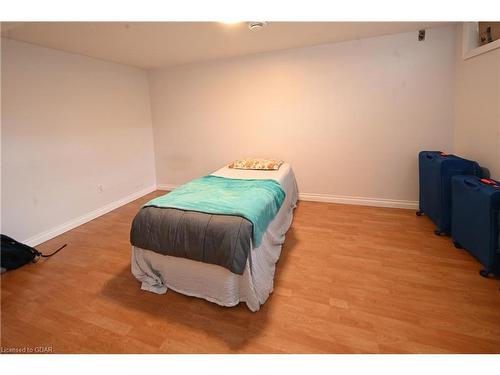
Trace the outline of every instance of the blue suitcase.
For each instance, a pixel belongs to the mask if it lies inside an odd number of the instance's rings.
[[[481,276],[487,277],[491,273],[500,275],[500,240],[499,236],[500,216],[500,182],[494,180],[481,178],[474,176],[453,176],[452,181],[452,237],[456,247],[465,249],[478,259],[485,269],[480,271]]]
[[[452,155],[437,151],[420,151],[419,156],[419,206],[418,217],[425,213],[436,225],[435,235],[451,234],[451,177],[455,175],[480,175],[481,171],[478,163]]]

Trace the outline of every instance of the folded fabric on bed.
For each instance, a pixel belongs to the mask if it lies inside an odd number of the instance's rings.
[[[218,215],[168,208],[160,208],[151,206],[142,208],[133,220],[130,238],[132,245],[164,255],[168,255],[221,266],[236,274],[243,274],[251,247],[252,223],[246,219],[238,216]]]
[[[189,211],[220,215],[229,215],[242,217],[250,221],[253,225],[252,236],[254,247],[258,247],[267,228],[278,212],[285,198],[285,193],[279,183],[273,180],[253,179],[233,179],[210,175],[192,181],[180,187],[165,195],[156,198],[147,203],[144,207],[172,208]]]

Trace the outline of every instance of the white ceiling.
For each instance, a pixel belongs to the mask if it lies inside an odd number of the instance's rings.
[[[213,22],[32,22],[10,22],[2,23],[1,34],[5,37],[47,47],[147,69],[270,51],[344,41],[442,26],[452,24],[445,22],[270,22],[264,29],[257,31],[249,31],[247,23],[225,24]]]

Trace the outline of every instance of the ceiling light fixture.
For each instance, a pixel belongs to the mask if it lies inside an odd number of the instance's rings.
[[[251,31],[257,31],[263,29],[267,24],[266,22],[260,21],[254,21],[252,22],[248,22],[248,26]]]

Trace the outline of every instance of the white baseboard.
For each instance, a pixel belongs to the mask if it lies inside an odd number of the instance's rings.
[[[359,205],[381,207],[386,207],[410,209],[418,209],[418,201],[398,200],[379,198],[358,197],[321,194],[309,193],[299,193],[299,200],[332,203]],[[158,184],[156,189],[170,191],[181,185],[169,184]]]
[[[299,193],[299,200],[332,203],[359,205],[381,207],[386,207],[410,209],[418,209],[418,201],[398,200],[387,199],[379,198],[357,197],[343,196],[331,195],[308,193]]]
[[[52,228],[29,238],[23,242],[32,247],[38,245],[79,226],[107,213],[128,203],[156,190],[156,186],[154,185],[136,192],[116,201],[110,203],[102,207]]]
[[[157,184],[131,194],[119,200],[110,203],[102,207],[80,216],[48,230],[31,237],[24,241],[21,241],[31,246],[36,246],[66,232],[90,221],[156,190],[165,190],[170,191],[180,186],[173,184]],[[341,196],[320,194],[308,193],[299,193],[299,200],[333,203],[382,207],[389,207],[411,209],[418,209],[418,201],[394,200],[377,198],[357,197]]]
[[[164,190],[169,191],[173,190],[181,185],[167,184],[157,184],[156,186],[157,190]]]

